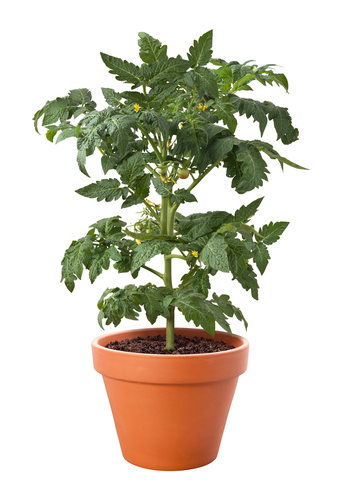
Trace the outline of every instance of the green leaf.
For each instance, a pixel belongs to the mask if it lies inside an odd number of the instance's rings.
[[[230,218],[230,214],[226,212],[222,211],[214,211],[216,212],[199,213],[193,214],[189,216],[181,218],[179,225],[179,233],[183,235],[185,239],[194,240],[200,237],[208,234],[216,230],[224,223],[228,222]]]
[[[253,260],[261,274],[263,274],[269,262],[270,256],[266,246],[263,242],[258,242],[253,245],[253,250],[252,248],[253,256]]]
[[[172,194],[171,198],[171,202],[174,204],[179,205],[186,202],[197,202],[197,200],[195,196],[191,193],[185,189],[178,189]]]
[[[166,53],[167,51],[167,46],[162,46],[161,42],[144,32],[139,32],[138,35],[140,39],[138,40],[138,44],[140,48],[139,54],[141,59],[146,63],[151,63],[163,59],[163,60],[167,59]]]
[[[209,93],[212,97],[217,98],[218,96],[218,88],[217,81],[213,73],[207,68],[198,66],[198,67],[194,69],[194,77],[196,81],[198,87],[203,91]]]
[[[247,223],[254,216],[258,209],[264,198],[265,197],[262,197],[255,200],[248,205],[246,206],[242,206],[235,212],[233,222],[238,222]]]
[[[62,272],[61,283],[64,279],[68,289],[72,292],[74,288],[74,280],[82,278],[83,268],[88,266],[91,259],[91,255],[93,250],[93,237],[90,235],[89,235],[71,243],[70,247],[66,251],[62,263]]]
[[[98,306],[100,310],[99,317],[99,324],[103,329],[102,320],[106,318],[106,326],[112,323],[115,327],[119,325],[122,319],[125,318],[133,320],[137,320],[138,314],[141,310],[139,303],[140,301],[138,297],[137,288],[135,285],[128,285],[123,289],[116,288],[112,289],[107,289],[102,295],[98,303]]]
[[[220,296],[214,293],[213,296],[213,300],[224,314],[229,317],[233,317],[234,314],[239,321],[243,321],[245,327],[247,330],[248,324],[243,315],[240,309],[234,306],[230,300],[229,301],[230,297],[228,295],[224,294]]]
[[[129,141],[129,134],[131,126],[135,126],[135,122],[134,118],[128,116],[113,114],[106,118],[104,122],[107,128],[109,134],[113,140],[122,155],[125,155]]]
[[[150,68],[150,73],[146,82],[146,86],[153,87],[163,84],[176,82],[182,75],[190,66],[190,62],[178,57],[176,58],[170,58],[166,60],[161,60],[151,63]]]
[[[100,220],[88,227],[95,228],[98,232],[100,237],[105,239],[110,240],[118,239],[118,236],[124,234],[120,231],[122,227],[126,226],[126,222],[121,220],[121,216],[114,216],[116,217],[104,218]]]
[[[261,241],[262,242],[267,245],[270,245],[279,240],[280,237],[285,230],[289,224],[289,222],[277,222],[275,223],[271,222],[267,225],[266,225],[259,229],[259,232],[263,238]],[[257,241],[261,238],[256,237]]]
[[[178,289],[173,292],[173,296],[174,298],[171,304],[179,309],[183,314],[187,321],[193,321],[196,327],[200,326],[213,337],[215,333],[215,320],[213,314],[207,309],[204,296],[191,291]]]
[[[138,291],[140,302],[144,307],[146,314],[147,318],[151,324],[155,323],[159,315],[166,317],[169,316],[168,309],[163,306],[164,296],[154,285],[147,285],[138,287]]]
[[[223,235],[217,234],[213,234],[204,247],[201,253],[201,260],[205,265],[222,272],[229,272],[228,258],[226,250],[228,246],[224,239]]]
[[[237,160],[242,163],[241,167],[242,173],[242,177],[236,187],[236,191],[241,194],[259,187],[263,185],[263,180],[268,180],[266,173],[269,173],[267,166],[258,150],[253,146],[242,143],[237,152]]]
[[[231,133],[232,134],[234,134],[237,126],[237,121],[234,115],[234,111],[235,111],[231,103],[220,101],[222,100],[216,100],[214,104],[215,110],[216,108],[218,118],[223,121],[223,123],[227,126]]]
[[[97,201],[106,200],[104,201],[108,202],[119,199],[121,196],[124,189],[120,187],[120,182],[116,179],[104,179],[100,181],[96,181],[96,183],[91,184],[77,190],[76,189],[76,193],[89,198],[97,198]]]
[[[225,156],[231,152],[234,147],[240,144],[240,140],[232,136],[228,136],[228,137],[217,139],[214,141],[209,149],[210,159],[211,157],[211,163],[215,164],[223,160]]]
[[[176,244],[173,242],[164,241],[153,239],[154,240],[144,241],[134,249],[133,256],[131,267],[131,272],[135,271],[155,256],[161,254],[167,254],[172,251]]]
[[[163,143],[166,144],[169,137],[169,123],[165,117],[158,113],[154,111],[144,111],[141,116],[145,123],[154,124],[156,130],[158,130],[161,132],[162,136]]]
[[[258,101],[251,99],[242,98],[238,98],[235,102],[237,105],[237,109],[240,115],[244,115],[245,114],[248,119],[251,116],[259,123],[260,131],[262,137],[267,124],[267,119],[266,112],[267,114],[267,109],[266,105]]]
[[[107,103],[108,104],[113,107],[116,108],[118,107],[122,104],[121,99],[122,98],[121,94],[117,93],[112,89],[110,88],[101,88],[102,92]]]
[[[101,163],[104,174],[107,174],[108,171],[112,169],[116,169],[118,162],[115,158],[106,154],[104,154],[101,158]]]
[[[126,208],[143,202],[148,196],[150,191],[150,174],[146,174],[139,178],[136,179],[136,183],[134,187],[134,194],[128,196],[122,205],[122,208]]]
[[[187,55],[190,62],[194,67],[201,66],[205,66],[209,61],[212,55],[213,31],[212,29],[201,36],[198,40],[193,42],[193,46],[191,46]]]
[[[63,140],[67,139],[65,138],[76,137],[76,127],[75,127],[71,125],[71,128],[67,128],[61,131],[61,132],[57,138],[56,140],[56,144],[57,144]]]
[[[165,182],[160,178],[153,178],[152,181],[153,184],[157,193],[162,197],[166,197],[171,195],[172,193],[173,182]]]
[[[203,295],[207,297],[209,292],[210,286],[211,288],[209,277],[209,273],[207,268],[203,269],[199,268],[190,279],[189,282],[190,282],[192,286],[194,291]]]
[[[95,104],[95,103],[92,102],[92,97],[91,93],[88,89],[84,88],[80,88],[82,89],[75,89],[70,91],[69,94],[69,98],[73,100],[75,103],[83,107],[87,107],[86,106],[91,104],[93,109]]]
[[[101,57],[106,66],[110,69],[109,73],[116,75],[116,79],[120,81],[124,81],[128,83],[131,83],[139,85],[142,81],[141,69],[137,66],[132,63],[126,61],[119,58],[108,55],[101,52]]]
[[[134,154],[121,164],[117,169],[117,170],[121,177],[122,182],[128,186],[132,187],[136,184],[136,180],[144,175],[145,171],[145,165],[143,157],[141,152],[139,152]]]
[[[53,143],[53,140],[55,136],[57,133],[57,131],[55,130],[49,130],[46,132],[46,136],[47,140],[48,140]]]

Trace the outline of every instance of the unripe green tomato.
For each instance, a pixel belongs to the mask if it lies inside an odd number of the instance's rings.
[[[148,234],[153,234],[154,233],[154,229],[150,228],[147,228],[145,232]]]
[[[186,168],[180,168],[179,170],[178,168],[177,174],[178,172],[178,177],[182,179],[184,179],[188,178],[190,174],[188,169]]]
[[[157,168],[157,172],[161,175],[163,175],[167,174],[168,168],[167,166],[161,166]]]

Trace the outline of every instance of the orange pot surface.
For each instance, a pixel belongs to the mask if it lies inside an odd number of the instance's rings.
[[[217,456],[226,421],[239,376],[246,371],[248,358],[249,344],[245,338],[217,331],[214,338],[235,346],[236,349],[216,353],[185,355],[158,355],[131,353],[112,350],[105,347],[109,342],[141,336],[165,335],[165,328],[150,328],[138,329],[103,335],[93,340],[92,345],[94,367],[103,377],[123,455],[128,462],[141,467],[158,470],[184,470],[203,466],[213,461]],[[190,337],[197,336],[211,338],[205,330],[190,328],[176,328],[174,333]]]

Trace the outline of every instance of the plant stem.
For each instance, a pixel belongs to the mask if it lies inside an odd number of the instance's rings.
[[[148,271],[149,271],[156,275],[162,279],[164,279],[164,275],[158,271],[157,271],[153,269],[148,266],[144,265],[142,265],[142,268],[147,270]]]
[[[169,195],[168,197],[162,197],[161,206],[161,233],[169,236],[173,236],[174,228],[174,217],[175,211],[172,206]],[[174,343],[174,306],[170,306],[169,311],[170,315],[166,322],[166,343],[165,350],[175,350]],[[171,254],[166,254],[164,257],[164,273],[163,278],[165,286],[173,291],[172,276],[172,258]]]

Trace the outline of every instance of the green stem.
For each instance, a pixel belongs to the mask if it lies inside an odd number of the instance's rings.
[[[186,257],[181,255],[175,254],[168,254],[164,257],[166,257],[166,259],[170,259],[175,258],[181,259],[186,261]]]
[[[167,197],[162,197],[161,204],[161,233],[169,236],[173,236],[174,230],[174,216],[175,212],[173,209],[169,196]],[[170,306],[169,311],[170,315],[166,322],[166,343],[165,350],[175,350],[174,343],[174,306]],[[172,258],[171,254],[166,254],[164,257],[164,273],[163,278],[165,286],[173,291],[172,274]]]
[[[141,130],[142,134],[146,137],[153,148],[155,152],[157,157],[162,165],[163,162],[163,159],[159,150],[157,147],[157,146],[152,138],[146,130],[138,123],[138,128]]]
[[[153,269],[148,266],[144,265],[142,265],[142,268],[147,270],[148,271],[149,271],[156,275],[162,279],[164,279],[164,275],[161,273]]]

